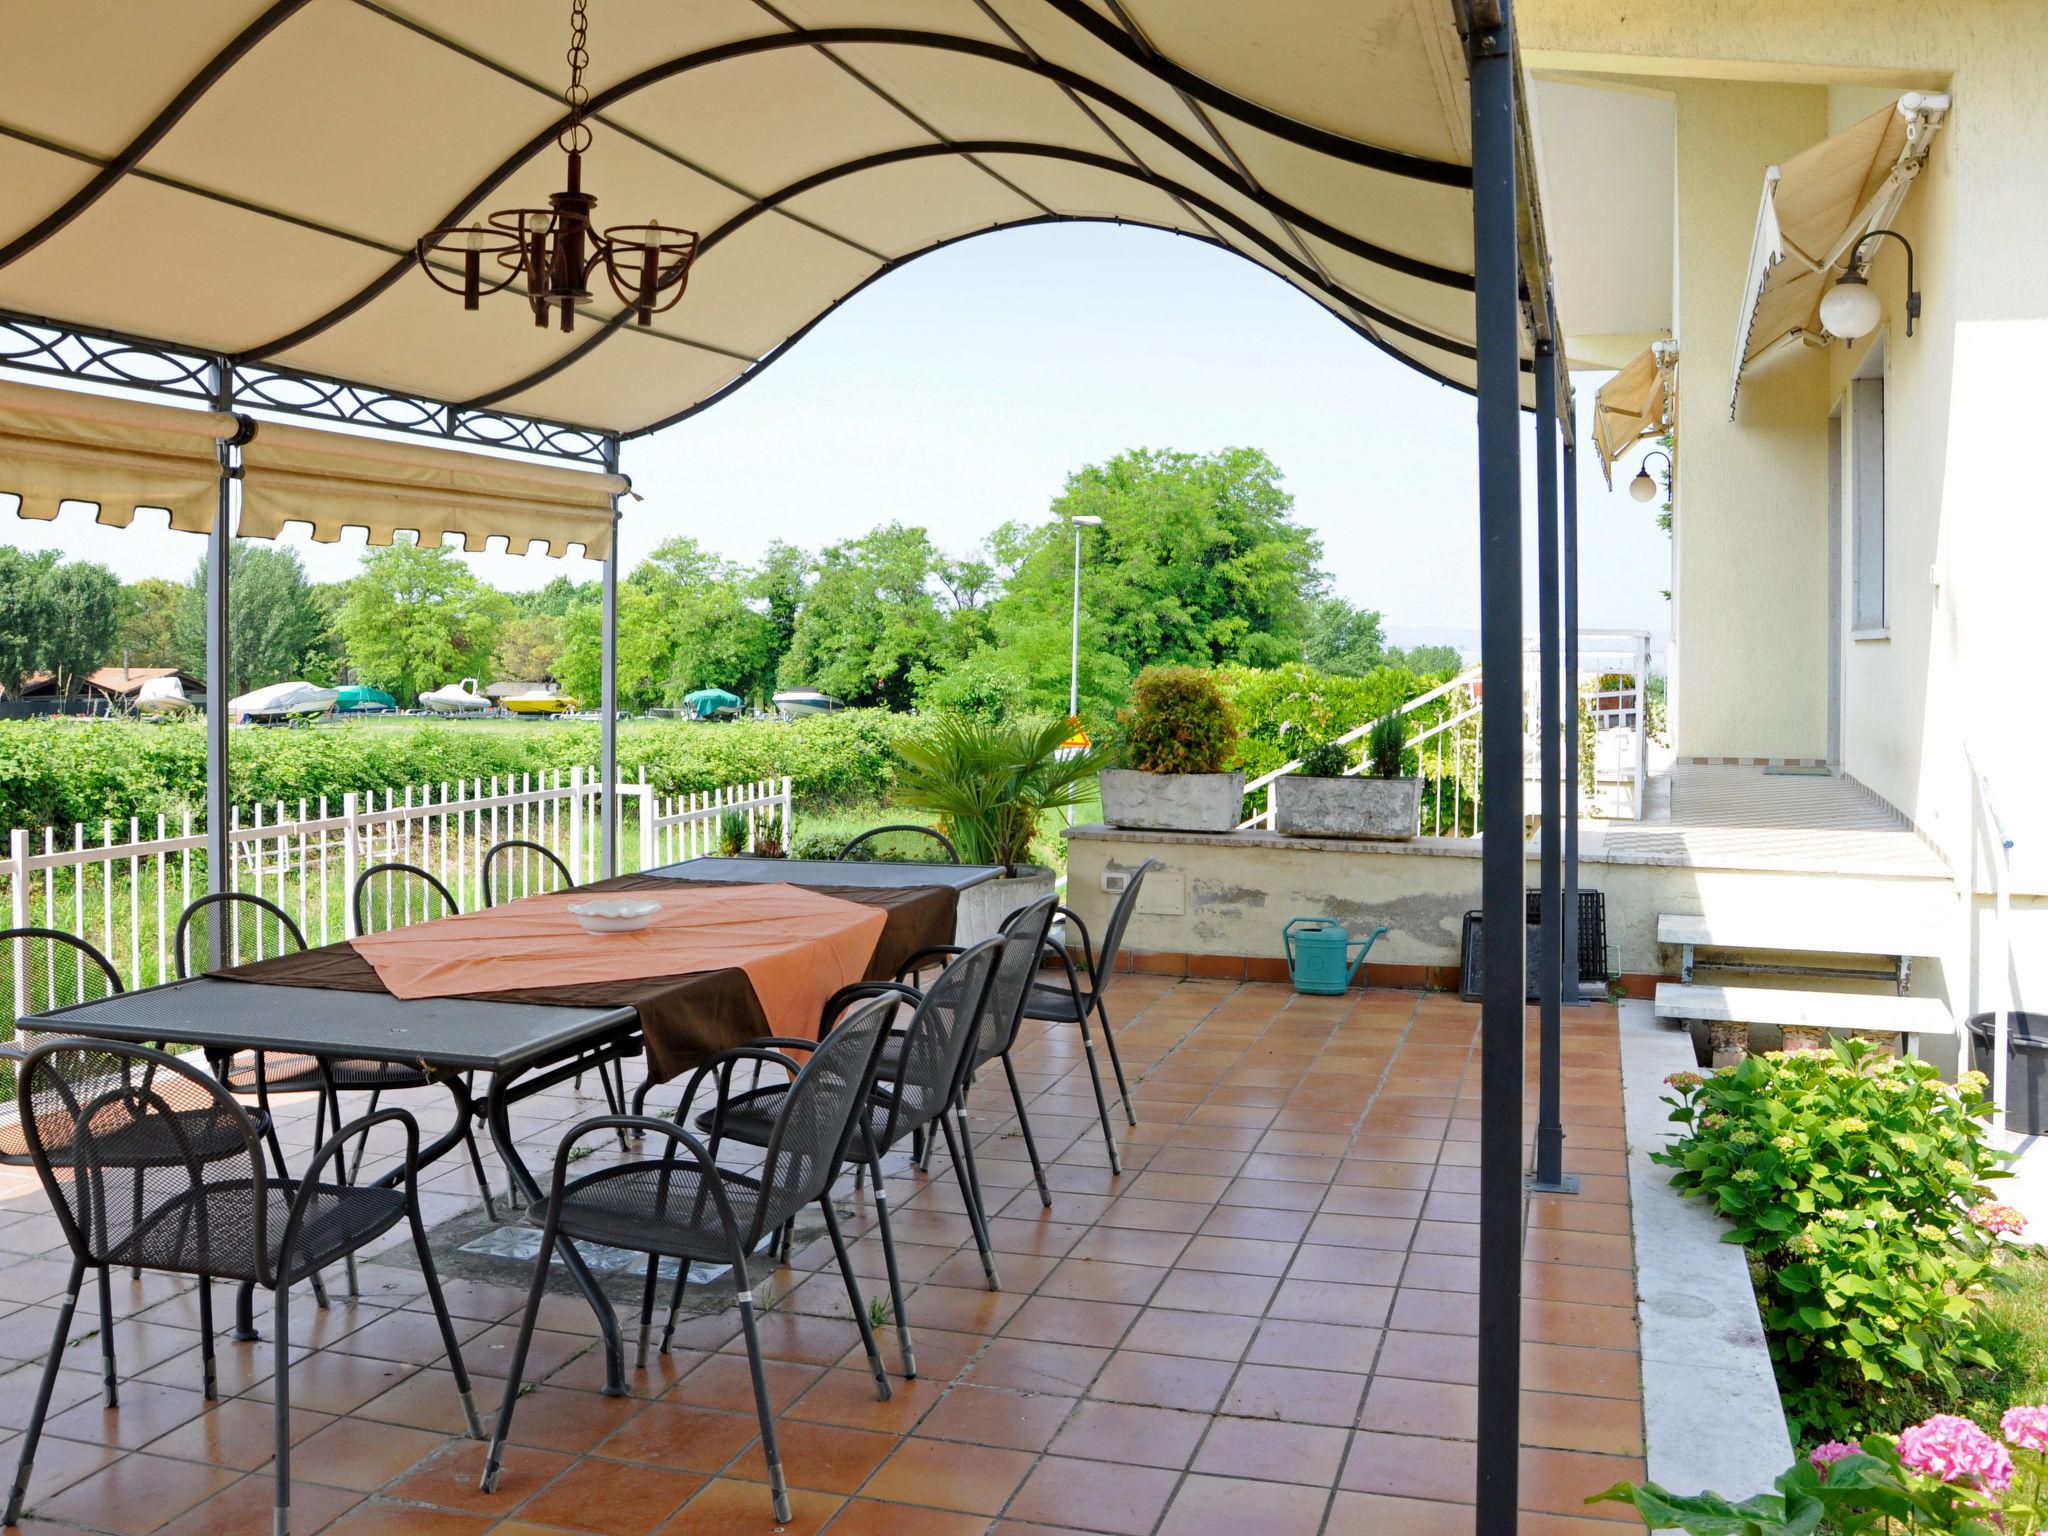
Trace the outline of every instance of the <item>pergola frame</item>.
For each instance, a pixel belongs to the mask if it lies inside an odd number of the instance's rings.
[[[1484,715],[1481,758],[1494,834],[1483,839],[1482,884],[1487,936],[1481,1026],[1480,1294],[1476,1527],[1481,1536],[1511,1536],[1518,1524],[1521,1261],[1528,1189],[1569,1190],[1562,1168],[1561,1005],[1578,1001],[1577,496],[1573,409],[1524,127],[1510,0],[1450,0],[1470,66],[1471,168],[1373,149],[1268,112],[1151,53],[1141,63],[1193,100],[1211,102],[1260,127],[1379,170],[1472,189],[1474,273],[1426,270],[1285,207],[1283,225],[1335,236],[1355,253],[1474,293],[1474,344],[1429,335],[1428,343],[1476,362],[1482,668],[1493,679],[1515,678]],[[0,366],[106,387],[151,391],[231,414],[261,409],[618,469],[621,442],[692,416],[758,375],[850,296],[916,257],[988,231],[971,231],[889,260],[702,401],[627,432],[501,411],[495,403],[536,383],[534,376],[464,402],[442,400],[292,369],[262,360],[367,304],[404,273],[405,260],[317,322],[238,356],[211,355],[170,342],[0,311]],[[1523,649],[1520,413],[1523,375],[1534,374],[1537,431],[1541,793],[1539,1111],[1533,1184],[1524,1166],[1525,1032],[1523,725],[1519,704]],[[208,885],[217,891],[227,876],[230,559],[239,444],[261,426],[244,414],[242,434],[222,444],[217,512],[208,541],[207,639]],[[0,251],[0,265],[60,228],[131,169],[206,87],[305,0],[280,0],[238,37],[138,140],[52,216]],[[599,827],[603,873],[617,872],[617,538],[603,560]],[[962,141],[862,157],[757,199],[706,243],[827,180],[934,154],[1035,154],[1085,160],[1070,149],[994,140]],[[955,37],[847,27],[691,55],[642,74],[676,73],[743,50],[873,40],[1017,59]],[[1283,249],[1266,249],[1356,334],[1389,352],[1380,328],[1415,335],[1416,328],[1344,291]],[[1122,52],[1140,46],[1080,0],[1046,2]],[[1151,180],[1266,248],[1271,244],[1193,188]],[[466,209],[554,137],[551,124],[459,206]],[[624,311],[542,372],[551,375],[586,355],[623,323]],[[1103,96],[1105,87],[1041,61],[1038,70],[1071,92]],[[593,99],[594,112],[639,85],[628,80]],[[1102,220],[1055,213],[1003,225]],[[1461,389],[1412,356],[1396,353],[1409,366]],[[1534,358],[1520,357],[1524,331],[1534,340]]]

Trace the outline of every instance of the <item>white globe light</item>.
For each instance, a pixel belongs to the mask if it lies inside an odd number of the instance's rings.
[[[1834,286],[1822,299],[1819,312],[1821,321],[1829,333],[1847,339],[1856,339],[1871,334],[1877,327],[1882,317],[1882,302],[1866,282],[1843,280]]]
[[[1635,501],[1646,503],[1654,499],[1657,493],[1657,488],[1654,480],[1646,468],[1639,471],[1630,484],[1630,494]]]

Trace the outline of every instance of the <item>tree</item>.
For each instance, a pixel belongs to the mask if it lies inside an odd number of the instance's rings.
[[[46,576],[45,626],[40,641],[39,668],[52,674],[58,694],[71,698],[87,674],[105,664],[118,648],[122,617],[121,584],[109,569],[89,562],[71,561],[55,565]]]
[[[1302,657],[1313,668],[1336,675],[1363,676],[1382,663],[1386,644],[1377,611],[1359,608],[1337,596],[1321,596],[1312,601]]]
[[[809,554],[801,548],[778,540],[771,543],[746,584],[748,597],[761,605],[767,626],[766,680],[773,682],[782,659],[791,646],[799,613],[807,595],[812,563]]]
[[[1413,647],[1404,651],[1399,648],[1388,648],[1385,654],[1385,666],[1403,667],[1420,678],[1460,672],[1464,666],[1463,658],[1457,648],[1449,645],[1427,645]]]
[[[181,584],[161,577],[149,577],[122,588],[122,622],[120,645],[130,663],[137,666],[178,666],[177,612],[185,591]]]
[[[45,601],[44,584],[57,558],[52,551],[31,555],[9,546],[0,546],[0,687],[10,696],[18,696],[25,677],[38,667],[44,621],[43,612]]]
[[[453,680],[487,673],[498,630],[511,605],[504,595],[481,584],[451,548],[421,546],[408,540],[365,554],[361,573],[353,580],[341,619],[349,660],[363,683],[386,690],[405,702]]]
[[[1309,625],[1309,599],[1321,587],[1318,540],[1291,518],[1292,501],[1273,462],[1257,449],[1234,448],[1207,455],[1136,450],[1074,473],[1052,508],[1060,521],[1035,527],[1007,526],[991,542],[998,561],[1014,571],[992,614],[995,633],[1005,648],[1036,632],[1042,650],[1052,629],[1066,632],[1072,599],[1073,536],[1065,518],[1099,516],[1104,525],[1083,530],[1082,604],[1085,623],[1098,627],[1099,642],[1132,673],[1154,664],[1273,666],[1299,658]]]
[[[660,544],[620,585],[618,698],[625,708],[679,705],[686,694],[702,687],[722,687],[748,696],[769,686],[770,619],[749,602],[750,574],[685,536]],[[556,677],[579,700],[595,702],[601,689],[601,604],[595,596],[580,599],[564,617]]]
[[[229,677],[225,680],[205,677],[210,693],[219,688],[227,698],[284,680],[332,681],[338,658],[329,639],[325,615],[295,553],[290,548],[234,541],[229,548]],[[206,610],[207,558],[203,555],[182,594],[175,618],[176,663],[195,675],[206,676]]]
[[[544,612],[524,611],[508,619],[500,628],[492,658],[491,669],[495,680],[546,681],[555,677],[560,658],[563,620]]]
[[[862,537],[826,548],[817,558],[815,579],[796,622],[789,651],[782,657],[777,674],[782,687],[813,687],[852,704],[908,709],[942,646],[946,626],[928,584],[940,561],[925,529],[891,523]]]

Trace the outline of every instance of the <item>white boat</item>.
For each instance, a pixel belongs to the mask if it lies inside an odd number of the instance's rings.
[[[483,713],[495,707],[493,700],[478,691],[477,679],[471,677],[433,691],[421,693],[418,697],[419,704],[433,713],[441,715],[471,715]]]
[[[842,701],[814,690],[787,690],[773,695],[772,700],[783,720],[791,721],[808,716],[840,710],[846,707]]]
[[[229,706],[231,718],[246,723],[270,722],[317,717],[332,709],[338,697],[337,689],[322,687],[300,679],[274,684],[231,699]]]
[[[175,713],[195,708],[194,703],[184,692],[181,679],[174,674],[144,681],[138,691],[134,707],[140,713]]]

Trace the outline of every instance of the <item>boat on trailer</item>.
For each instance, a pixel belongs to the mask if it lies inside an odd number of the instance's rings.
[[[773,695],[772,701],[784,721],[792,721],[809,716],[841,710],[846,707],[843,702],[833,697],[814,690],[786,690]]]
[[[479,715],[495,707],[494,702],[486,695],[478,691],[477,678],[469,677],[435,690],[421,693],[418,697],[419,704],[434,714],[447,716]]]

